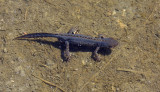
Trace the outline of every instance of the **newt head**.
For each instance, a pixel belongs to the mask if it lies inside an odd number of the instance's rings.
[[[117,46],[118,45],[118,41],[112,38],[105,38],[104,37],[105,43],[106,41],[109,46],[109,48],[112,48]]]

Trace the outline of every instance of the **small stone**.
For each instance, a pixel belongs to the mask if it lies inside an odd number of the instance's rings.
[[[17,74],[20,74],[21,76],[25,76],[25,73],[22,67],[23,66],[19,66],[15,68],[15,72],[16,70]]]
[[[6,48],[4,48],[3,51],[5,53],[7,53],[8,52]]]
[[[14,81],[15,80],[11,80],[12,84]]]
[[[77,69],[73,69],[76,71],[78,71],[78,68],[75,68]]]
[[[50,66],[54,65],[54,62],[52,60],[48,59],[46,61],[46,65],[49,66]]]
[[[86,63],[83,59],[82,61],[82,64],[85,65],[86,65]]]
[[[69,78],[70,76],[70,74],[66,74],[68,75],[65,77]]]

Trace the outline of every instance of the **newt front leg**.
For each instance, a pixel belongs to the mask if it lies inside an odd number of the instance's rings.
[[[65,45],[66,47],[64,51],[64,57],[67,62],[70,58],[69,46],[69,42],[67,41],[65,41]]]
[[[64,52],[64,60],[67,61],[70,59],[69,44],[68,40],[67,42],[66,40],[65,43],[66,48]],[[78,28],[76,27],[72,28],[68,31],[68,34],[76,34],[78,32]]]

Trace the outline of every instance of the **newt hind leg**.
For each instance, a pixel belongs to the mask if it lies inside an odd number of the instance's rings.
[[[92,56],[95,61],[100,61],[100,56],[99,58],[98,52],[100,48],[100,46],[96,47],[95,51],[94,51]],[[100,34],[99,36],[98,34],[98,38],[99,38],[103,39],[104,37],[104,36]]]
[[[97,52],[99,51],[100,47],[96,47],[95,51],[94,51],[92,56],[95,61],[100,61],[100,58]]]
[[[78,27],[74,27],[72,28],[66,33],[71,34],[77,34],[79,32]]]
[[[99,38],[103,39],[105,37],[101,34],[99,34],[98,37]]]
[[[64,57],[65,61],[68,61],[70,58],[69,46],[69,42],[67,41],[65,41],[65,45],[66,47],[64,53]]]

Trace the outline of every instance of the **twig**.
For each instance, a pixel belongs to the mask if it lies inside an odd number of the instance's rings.
[[[43,0],[47,3],[52,4],[51,0]]]
[[[146,24],[154,13],[154,12],[157,8],[157,4],[156,4],[158,1],[159,0],[155,1],[154,7],[151,13],[146,19],[145,24]]]
[[[150,72],[145,72],[137,71],[129,69],[118,68],[117,70],[120,71],[131,72],[137,74],[149,75],[153,75],[151,76],[155,75]]]
[[[4,29],[0,29],[0,31],[7,31]]]
[[[39,79],[45,83],[49,85],[53,86],[59,89],[64,92],[65,92],[65,90],[59,86],[58,86],[55,84],[45,80],[39,77],[32,74],[32,76],[33,76]]]
[[[40,66],[45,67],[49,69],[51,69],[46,65],[41,63]]]
[[[28,8],[27,7],[25,13],[24,17],[24,21],[26,21],[28,12]]]

